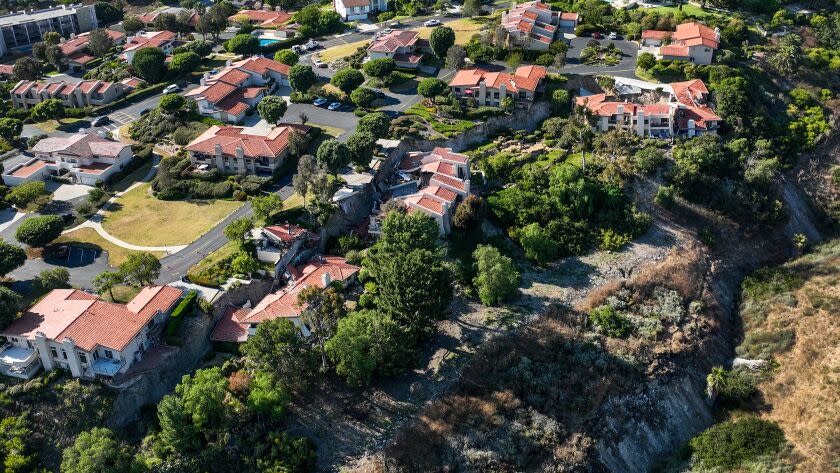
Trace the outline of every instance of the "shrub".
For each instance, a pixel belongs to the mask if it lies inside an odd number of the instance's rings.
[[[746,405],[753,397],[757,391],[755,384],[751,376],[743,370],[739,369],[731,370],[722,370],[714,370],[719,375],[715,384],[715,389],[718,395],[718,400],[725,406],[735,408]]]
[[[518,233],[519,242],[528,258],[539,263],[544,263],[552,261],[556,258],[559,250],[558,243],[550,237],[549,232],[537,223],[531,223],[521,229]]]
[[[45,246],[60,236],[63,226],[63,221],[61,217],[53,215],[46,215],[29,218],[23,221],[16,231],[15,235],[16,239],[32,247],[41,247]]]
[[[465,231],[472,229],[479,225],[486,215],[486,204],[482,198],[474,195],[470,195],[457,207],[452,222],[454,227],[460,230]]]
[[[664,208],[668,209],[672,207],[674,203],[675,192],[673,186],[660,186],[654,198],[654,202],[658,205]]]
[[[5,200],[9,203],[19,207],[24,207],[33,202],[40,196],[47,194],[44,181],[33,181],[32,182],[28,182],[15,187],[6,195]]]
[[[365,74],[371,77],[380,78],[378,79],[384,78],[390,74],[396,69],[396,65],[393,59],[389,58],[381,58],[377,59],[373,59],[364,64],[363,69]]]
[[[755,417],[749,417],[733,421],[724,422],[713,426],[691,440],[689,444],[696,459],[704,468],[715,469],[736,470],[745,463],[764,455],[771,455],[777,453],[785,442],[784,434],[776,423]]]
[[[592,310],[589,314],[589,319],[594,326],[601,332],[610,337],[621,338],[625,337],[632,332],[632,326],[628,320],[609,305],[604,305]]]
[[[190,309],[191,311],[192,306],[198,295],[197,291],[190,291],[180,302],[172,312],[168,321],[165,334],[168,337],[176,336],[180,327],[183,322],[183,318],[191,314]]]
[[[534,62],[535,64],[547,67],[551,66],[554,62],[554,55],[548,53],[544,53],[539,56]]]
[[[611,229],[600,229],[600,240],[598,245],[599,249],[607,251],[614,251],[620,249],[632,240],[632,235],[628,234],[619,233]]]
[[[652,68],[656,63],[656,59],[654,55],[648,52],[644,52],[638,55],[637,62],[637,66],[644,70],[648,70]]]

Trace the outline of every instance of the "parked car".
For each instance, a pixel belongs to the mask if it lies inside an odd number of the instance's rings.
[[[327,63],[324,62],[319,59],[314,59],[313,61],[313,65],[317,68],[325,68],[327,67]]]
[[[171,94],[176,92],[180,90],[180,87],[176,84],[171,84],[169,85],[163,89],[163,93],[166,94]]]
[[[310,39],[305,45],[306,50],[315,50],[321,48],[321,45],[313,40]]]
[[[324,106],[328,104],[328,100],[327,99],[322,97],[318,97],[313,101],[313,105],[320,107]]]
[[[423,25],[426,27],[433,27],[441,25],[441,23],[439,20],[435,19],[431,19],[426,21],[425,21]]]
[[[99,116],[91,120],[91,126],[96,127],[102,126],[103,125],[109,121],[107,120],[109,120],[107,116]]]
[[[385,28],[386,29],[382,30],[384,32],[382,33],[388,34],[393,32],[393,29],[391,28]]]
[[[293,45],[291,49],[296,53],[300,54],[306,52],[306,47],[302,45]]]
[[[608,37],[610,40],[614,40],[618,39],[618,36],[616,32],[610,32],[608,36]]]
[[[142,116],[149,113],[152,109],[150,108],[145,108],[139,112],[139,115]]]
[[[339,102],[333,102],[332,104],[331,102],[327,108],[331,111],[335,111],[341,108],[342,106],[343,105]]]

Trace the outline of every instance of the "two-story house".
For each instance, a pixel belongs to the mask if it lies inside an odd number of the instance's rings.
[[[401,30],[388,33],[381,36],[369,44],[367,56],[369,60],[385,58],[393,59],[398,67],[410,69],[417,68],[420,64],[424,53],[429,51],[429,44],[428,40],[420,39],[418,31],[406,30]]]
[[[289,154],[289,137],[293,130],[306,134],[311,127],[300,125],[279,125],[266,134],[257,134],[251,129],[247,130],[243,127],[213,125],[184,148],[188,153],[191,161],[198,169],[217,168],[226,174],[271,174],[281,166]]]
[[[3,330],[0,335],[6,342],[0,354],[0,373],[29,380],[42,366],[47,372],[60,367],[69,371],[73,377],[79,378],[112,380],[115,375],[124,372],[143,358],[143,354],[156,344],[169,315],[182,296],[182,290],[169,286],[149,286],[144,288],[126,305],[103,301],[96,295],[73,289],[57,289],[52,291]]]
[[[256,107],[257,103],[281,85],[289,85],[289,66],[270,59],[257,56],[234,62],[228,61],[227,66],[214,74],[206,73],[200,81],[200,86],[188,92],[185,96],[195,100],[200,114],[212,117],[225,122],[237,123],[244,119],[247,113]]]
[[[256,10],[244,9],[233,15],[228,18],[229,23],[233,23],[243,18],[248,20],[248,22],[256,27],[267,28],[275,28],[284,24],[292,18],[292,13],[268,10]]]
[[[272,263],[283,269],[290,263],[292,258],[299,253],[306,244],[320,240],[319,236],[300,226],[288,223],[268,225],[261,228],[257,228],[252,231],[253,239],[256,244],[256,256],[259,261]]]
[[[71,182],[88,185],[94,185],[99,181],[106,181],[113,174],[121,170],[131,161],[133,154],[131,145],[102,136],[96,133],[78,133],[73,135],[49,137],[39,141],[31,150],[35,158],[5,170],[2,177],[5,183],[12,186],[35,180],[44,180],[50,175],[55,175],[68,178]]]
[[[62,53],[64,62],[68,67],[71,72],[83,71],[87,69],[87,65],[95,59],[88,48],[90,32],[77,35],[71,35],[70,39],[66,39],[62,38],[59,47]],[[105,32],[115,45],[120,45],[124,43],[126,38],[126,34],[122,32],[109,29],[106,29]]]
[[[501,72],[493,72],[483,69],[466,69],[458,71],[449,84],[455,96],[461,98],[470,98],[475,100],[479,106],[501,106],[503,101],[507,97],[512,97],[517,108],[528,108],[535,98],[536,94],[542,87],[542,82],[547,73],[547,68],[540,66],[521,66],[512,74]]]
[[[369,14],[374,13],[387,11],[388,7],[388,0],[333,0],[333,5],[336,11],[344,21],[357,20],[366,20]]]
[[[305,288],[310,286],[325,288],[335,282],[339,282],[345,287],[349,286],[355,279],[360,268],[350,264],[340,256],[314,256],[307,264],[296,267],[289,265],[285,274],[288,279],[287,285],[279,290],[266,296],[252,308],[243,308],[231,307],[226,310],[211,334],[211,340],[218,342],[231,342],[242,343],[255,333],[259,323],[284,317],[298,327],[305,338],[312,334],[312,328],[307,325],[303,319],[303,315],[307,308],[297,303],[298,294]]]
[[[135,79],[126,79],[120,82],[108,82],[96,80],[85,80],[78,82],[39,82],[20,80],[9,93],[13,107],[27,110],[47,99],[59,99],[65,107],[83,108],[87,106],[99,106],[114,101],[131,91],[134,87]]]
[[[688,61],[693,63],[707,65],[712,63],[714,52],[719,47],[720,39],[720,32],[718,28],[712,29],[698,22],[687,22],[677,26],[676,31],[644,30],[642,34],[641,48],[652,47],[660,59]]]
[[[508,33],[509,42],[514,45],[526,49],[546,51],[558,33],[561,19],[561,12],[551,10],[551,5],[535,0],[517,5],[502,13],[501,25]]]
[[[178,41],[176,33],[169,31],[157,31],[155,32],[139,32],[135,35],[128,38],[123,48],[123,52],[120,54],[120,58],[130,64],[133,62],[134,55],[141,49],[154,47],[162,50],[166,56],[170,56],[175,48],[186,43],[183,41]]]
[[[143,14],[136,17],[147,27],[154,27],[160,15],[172,15],[186,17],[186,24],[194,29],[198,23],[200,17],[193,8],[173,7],[163,7],[154,11]]]

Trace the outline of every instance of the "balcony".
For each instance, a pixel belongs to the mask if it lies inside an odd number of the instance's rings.
[[[118,373],[125,363],[122,360],[101,358],[94,361],[91,368],[93,373],[96,375],[102,375],[111,377]]]
[[[30,379],[41,367],[41,361],[37,351],[32,349],[18,347],[6,344],[0,352],[0,373],[10,376],[25,379]]]

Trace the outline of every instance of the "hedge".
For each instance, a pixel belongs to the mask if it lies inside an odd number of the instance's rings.
[[[130,93],[124,97],[120,99],[93,109],[94,115],[99,115],[110,112],[112,109],[131,104],[160,92],[170,84],[162,82]]]
[[[184,313],[191,308],[198,295],[197,291],[190,291],[181,301],[173,311],[168,322],[165,335],[168,341],[171,337],[175,337],[183,321]]]

